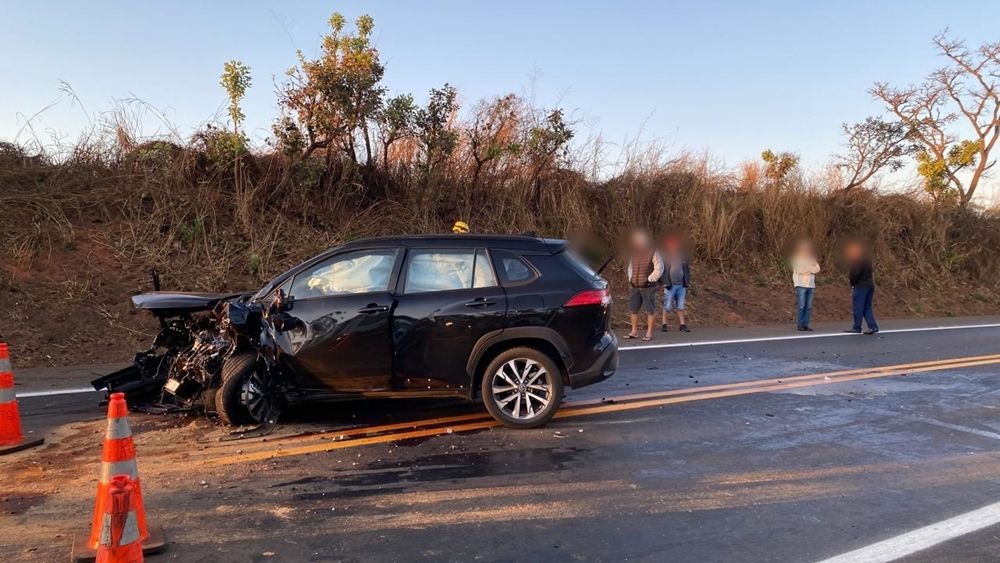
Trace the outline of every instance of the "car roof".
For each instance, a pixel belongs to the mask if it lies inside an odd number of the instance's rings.
[[[406,235],[377,237],[353,241],[331,250],[342,250],[383,246],[424,247],[486,247],[526,251],[539,251],[549,253],[554,253],[564,249],[567,243],[563,240],[519,235],[461,234],[434,234],[430,235]]]

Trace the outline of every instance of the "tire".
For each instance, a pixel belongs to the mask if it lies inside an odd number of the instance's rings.
[[[497,421],[510,428],[524,429],[540,427],[550,421],[560,406],[564,391],[561,371],[555,361],[546,354],[536,349],[528,347],[517,347],[502,352],[489,363],[484,372],[481,382],[481,396],[488,411]],[[542,409],[536,409],[540,403]]]
[[[257,369],[257,353],[244,352],[235,354],[226,359],[223,365],[221,377],[221,384],[215,392],[215,411],[224,423],[233,426],[263,422],[262,417],[256,417],[247,407],[242,397],[245,386]]]

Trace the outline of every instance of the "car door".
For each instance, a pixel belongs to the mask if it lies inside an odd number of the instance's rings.
[[[389,390],[392,386],[392,345],[390,333],[395,297],[391,290],[395,284],[402,252],[397,248],[375,248],[338,254],[305,268],[292,278],[287,291],[291,298],[291,309],[286,312],[293,320],[292,327],[280,333],[276,341],[283,353],[282,359],[291,369],[293,385],[299,389],[343,393]]]
[[[407,250],[405,262],[402,270],[393,322],[394,369],[399,387],[414,391],[463,395],[468,393],[469,378],[466,372],[467,361],[474,345],[485,334],[504,329],[507,303],[505,291],[499,285],[487,250],[483,248],[412,248]]]

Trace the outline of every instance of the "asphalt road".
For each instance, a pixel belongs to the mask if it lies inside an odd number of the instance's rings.
[[[928,548],[905,557],[907,561],[995,561],[1000,559],[1000,523],[965,525],[972,531],[937,537],[927,528],[1000,501],[1000,356],[1000,333],[998,327],[678,347],[623,351],[619,372],[609,381],[569,393],[564,409],[568,414],[540,430],[514,431],[490,426],[477,407],[406,401],[317,406],[290,414],[275,437],[216,445],[213,439],[189,438],[212,428],[207,421],[185,419],[166,429],[162,417],[133,415],[148,513],[169,531],[170,549],[149,561],[461,561],[584,560],[806,562],[832,558],[910,533],[882,553],[903,554],[906,546],[927,540]],[[86,480],[97,465],[73,466],[87,452],[72,440],[91,439],[101,424],[96,393],[22,398],[25,426],[65,437],[34,456],[63,455],[52,474],[83,475],[72,485],[81,491],[59,492],[8,508],[0,523],[26,532],[0,538],[1,560],[65,560],[68,535],[88,522]],[[30,458],[19,453],[15,475],[27,474]],[[61,513],[76,505],[85,510],[76,520]],[[40,547],[36,537],[62,536]]]

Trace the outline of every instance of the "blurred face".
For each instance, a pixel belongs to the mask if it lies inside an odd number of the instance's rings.
[[[812,243],[808,241],[801,241],[798,245],[796,251],[798,255],[803,256],[810,256],[814,255],[814,249]]]
[[[665,239],[664,245],[665,249],[671,252],[678,252],[681,248],[681,241],[679,237],[675,236],[670,236]]]
[[[846,258],[850,261],[855,261],[859,259],[863,256],[864,252],[863,246],[859,243],[855,242],[851,242],[846,245],[845,250],[845,254]]]
[[[630,240],[632,247],[635,249],[639,249],[647,247],[649,239],[645,232],[641,231],[636,231],[632,233]]]

